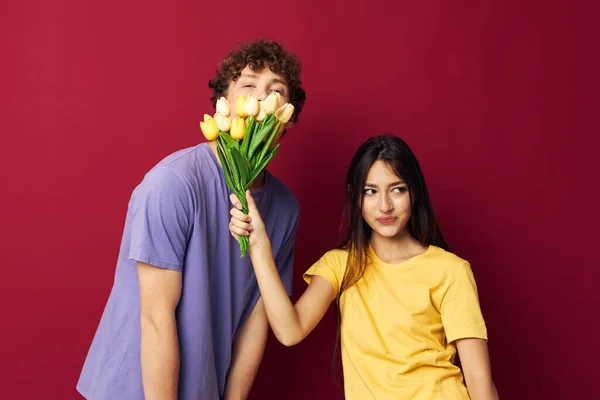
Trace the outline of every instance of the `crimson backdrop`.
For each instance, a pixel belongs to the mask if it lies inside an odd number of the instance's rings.
[[[4,0],[0,8],[2,146],[1,265],[0,397],[6,399],[76,399],[75,383],[110,289],[129,195],[144,173],[166,154],[201,141],[197,122],[210,107],[207,81],[233,42],[259,36],[278,39],[302,57],[308,100],[298,126],[291,131],[271,169],[296,192],[302,208],[296,255],[295,296],[302,292],[301,272],[337,242],[344,174],[354,149],[369,135],[390,131],[405,137],[420,158],[443,229],[456,252],[471,261],[479,286],[483,310],[488,322],[494,377],[503,399],[588,399],[598,389],[597,318],[600,300],[595,281],[600,278],[594,253],[598,226],[597,197],[598,72],[597,23],[592,1],[357,1],[352,7],[342,2],[309,1],[249,2],[152,1]],[[330,314],[306,341],[288,350],[271,338],[251,399],[342,399],[329,374],[335,323]]]

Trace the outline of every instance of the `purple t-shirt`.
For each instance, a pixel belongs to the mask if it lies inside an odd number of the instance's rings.
[[[227,371],[231,362],[233,340],[258,300],[260,294],[249,256],[241,259],[238,244],[229,233],[230,192],[216,158],[207,143],[176,152],[163,160],[149,172],[131,196],[112,290],[82,370],[77,389],[88,400],[144,400],[141,370],[140,347],[140,311],[139,288],[136,260],[159,267],[182,272],[182,294],[176,313],[180,353],[179,400],[216,400],[223,396]],[[292,192],[279,180],[267,172],[264,186],[253,196],[262,215],[271,241],[274,257],[286,289],[291,295],[294,243],[299,214],[299,206]]]

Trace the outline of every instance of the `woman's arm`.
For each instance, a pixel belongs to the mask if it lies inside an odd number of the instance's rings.
[[[466,338],[456,340],[456,343],[468,390],[471,400],[499,400],[498,394],[492,379],[491,372],[491,368],[487,343],[485,340],[476,338]]]
[[[249,192],[246,193],[249,210],[248,215],[243,214],[237,197],[232,195],[231,200],[235,207],[231,211],[232,218],[229,227],[232,234],[236,238],[241,235],[249,236],[250,247],[249,252],[255,272],[269,323],[278,340],[286,346],[291,346],[300,342],[310,333],[322,318],[335,296],[333,286],[325,279],[318,276],[313,277],[311,283],[294,306],[287,293],[281,280],[272,255],[272,248],[261,217]]]

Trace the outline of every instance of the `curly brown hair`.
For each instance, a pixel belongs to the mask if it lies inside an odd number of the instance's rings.
[[[219,98],[225,95],[230,83],[238,79],[243,69],[247,66],[256,71],[262,70],[266,64],[273,72],[282,76],[287,84],[290,94],[290,103],[294,105],[295,110],[292,122],[296,123],[303,107],[306,97],[300,78],[302,68],[301,63],[296,56],[288,52],[278,42],[259,39],[243,43],[241,47],[232,49],[226,57],[219,65],[214,78],[209,81],[208,85],[213,93],[211,100],[214,106]]]

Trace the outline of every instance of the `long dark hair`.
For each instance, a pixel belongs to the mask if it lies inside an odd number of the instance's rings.
[[[416,157],[406,142],[395,135],[383,135],[369,138],[358,149],[353,157],[348,170],[346,180],[346,195],[344,211],[344,223],[347,233],[345,238],[338,248],[348,251],[348,259],[346,268],[337,297],[334,309],[337,320],[337,328],[333,364],[333,372],[335,380],[335,360],[341,332],[341,319],[340,300],[343,292],[355,284],[363,275],[367,267],[369,242],[373,231],[363,218],[361,209],[365,182],[368,172],[375,161],[380,160],[385,162],[407,185],[410,197],[411,207],[411,214],[408,224],[408,229],[411,235],[424,246],[433,245],[450,251],[436,220],[422,171]]]

